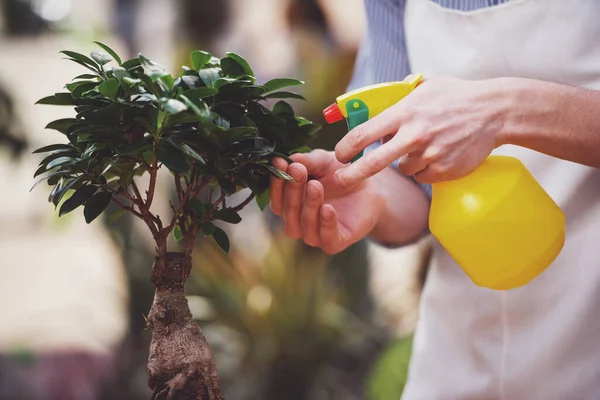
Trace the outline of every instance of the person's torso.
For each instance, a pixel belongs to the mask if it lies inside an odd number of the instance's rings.
[[[600,170],[587,167],[514,146],[503,146],[493,153],[511,155],[521,159],[563,211],[567,219],[566,243],[561,254],[547,270],[525,287],[506,292],[497,292],[476,287],[443,249],[437,244],[422,301],[420,319],[416,334],[409,378],[403,400],[430,399],[600,399],[600,241]],[[531,78],[596,89],[600,86],[600,0],[537,0],[479,1],[488,7],[465,7],[478,1],[408,0],[405,9],[405,34],[409,61],[413,72],[450,75],[467,79],[482,79],[506,76]]]

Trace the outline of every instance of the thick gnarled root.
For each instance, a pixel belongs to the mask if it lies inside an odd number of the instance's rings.
[[[148,383],[154,394],[152,399],[161,400],[223,400],[220,389],[219,381],[213,356],[208,343],[200,328],[193,319],[183,292],[183,284],[172,283],[163,285],[155,283],[157,287],[153,304],[148,318],[148,324],[153,330],[147,367]],[[171,267],[175,269],[181,265],[173,265],[186,261],[174,255],[166,260],[165,267]]]

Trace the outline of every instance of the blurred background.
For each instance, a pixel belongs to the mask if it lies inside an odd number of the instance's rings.
[[[145,369],[150,333],[143,326],[154,295],[149,276],[154,254],[150,236],[138,222],[126,217],[109,226],[104,217],[87,226],[77,211],[59,219],[55,210],[47,203],[48,186],[42,185],[29,193],[40,157],[30,154],[33,149],[62,139],[57,132],[43,129],[49,121],[71,115],[69,108],[33,105],[40,98],[59,91],[73,76],[86,72],[57,53],[65,48],[86,54],[95,49],[92,40],[104,41],[127,58],[142,53],[177,74],[192,49],[203,49],[219,56],[230,50],[247,58],[261,83],[275,77],[295,77],[308,82],[301,90],[308,102],[291,101],[297,113],[324,125],[319,140],[312,146],[331,149],[346,131],[345,124],[325,125],[320,111],[343,93],[352,75],[355,56],[365,28],[363,0],[0,0],[0,400],[149,400]],[[186,289],[193,314],[203,328],[214,352],[227,400],[376,400],[399,399],[405,381],[420,292],[425,277],[429,246],[426,241],[401,249],[386,249],[365,240],[333,258],[284,236],[279,219],[253,205],[244,209],[242,224],[225,227],[232,238],[233,250],[227,257],[207,239],[199,242],[194,255],[195,264]],[[165,181],[160,195],[167,206],[171,188]]]

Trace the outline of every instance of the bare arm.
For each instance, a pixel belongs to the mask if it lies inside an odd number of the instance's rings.
[[[499,133],[498,138],[500,144],[514,144],[556,157],[600,169],[600,91],[579,88],[553,83],[517,78],[503,78],[494,80],[491,84],[497,87],[504,104],[506,125]]]
[[[385,137],[389,140],[353,164],[337,172],[336,178],[341,186],[353,186],[385,169],[392,162],[398,159],[400,171],[422,183],[432,183],[460,178],[475,170],[497,146],[512,144],[592,167],[600,168],[600,92],[552,83],[519,78],[502,78],[474,81],[451,78],[429,78],[406,98],[377,116],[349,132],[336,146],[336,156],[342,162],[347,162],[362,149]]]

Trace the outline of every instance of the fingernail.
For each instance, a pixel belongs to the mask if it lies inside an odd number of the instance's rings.
[[[333,212],[331,210],[327,208],[323,208],[321,212],[322,219],[325,221],[329,221],[331,220],[333,216]]]
[[[306,190],[306,195],[309,200],[315,200],[317,199],[319,194],[318,193],[317,189],[312,186],[308,186]]]
[[[343,170],[339,170],[334,173],[334,179],[337,184],[343,187],[347,186],[346,185],[346,179],[345,174],[341,171]]]

